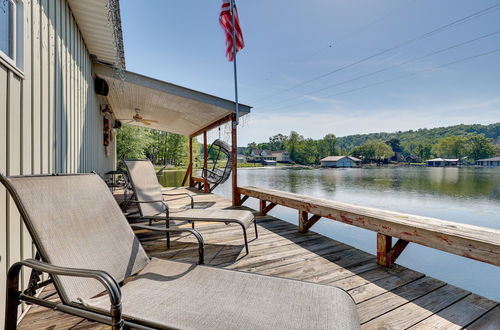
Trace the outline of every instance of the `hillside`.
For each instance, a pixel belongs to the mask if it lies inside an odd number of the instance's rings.
[[[481,134],[488,138],[492,138],[495,144],[500,145],[500,123],[494,123],[496,124],[484,125],[475,124],[471,125],[457,125],[453,126],[428,129],[409,130],[409,131],[389,133],[384,132],[378,133],[363,134],[351,135],[337,138],[337,147],[341,150],[345,150],[349,152],[356,147],[371,139],[379,139],[383,141],[387,141],[391,139],[399,139],[403,146],[410,144],[434,144],[441,138],[451,136],[466,136],[474,134]]]

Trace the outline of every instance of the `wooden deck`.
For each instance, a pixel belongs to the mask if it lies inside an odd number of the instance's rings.
[[[214,266],[337,286],[346,290],[357,303],[362,329],[458,329],[462,328],[475,329],[500,329],[500,307],[498,303],[404,267],[395,264],[390,270],[377,265],[375,256],[313,232],[302,234],[297,231],[297,226],[271,216],[257,216],[259,238],[255,241],[253,229],[249,228],[250,254],[245,255],[240,227],[217,224],[200,224],[196,227],[204,237],[206,245],[206,264]],[[101,329],[107,327],[40,307],[32,307],[20,323],[20,329]],[[170,250],[165,250],[165,240],[149,233],[137,232],[150,256],[168,259],[192,262],[197,262],[197,245],[194,239],[184,235],[175,237]],[[215,195],[203,194],[193,190],[198,195],[195,199],[197,208],[216,207],[229,207],[231,202]],[[184,199],[174,198],[169,204],[173,206],[185,203]],[[54,289],[50,287],[45,289],[45,293]]]

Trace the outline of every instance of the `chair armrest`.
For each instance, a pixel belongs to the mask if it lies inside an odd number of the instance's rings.
[[[202,236],[199,232],[194,229],[186,228],[162,228],[144,225],[138,224],[131,224],[130,226],[133,228],[143,229],[160,232],[188,232],[192,234],[198,240],[199,250],[198,248],[199,254],[199,264],[204,264],[204,241]]]
[[[113,329],[121,329],[124,325],[124,320],[122,319],[121,292],[119,285],[113,277],[105,271],[55,266],[35,259],[27,259],[13,264],[8,271],[8,275],[9,293],[13,291],[17,291],[20,271],[23,266],[53,275],[76,277],[91,278],[98,280],[105,288],[108,294],[111,304],[110,311]]]
[[[194,208],[194,200],[193,196],[189,195],[191,194],[185,193],[178,193],[172,194],[162,193],[163,196],[179,196],[183,195],[189,197],[191,201],[191,208]]]

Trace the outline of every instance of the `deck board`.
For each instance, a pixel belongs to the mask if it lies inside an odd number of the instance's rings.
[[[458,329],[466,327],[472,329],[500,329],[500,308],[498,303],[443,282],[402,266],[396,265],[389,269],[377,266],[375,256],[350,246],[313,232],[299,234],[295,225],[268,215],[257,218],[259,238],[255,239],[253,228],[248,229],[250,254],[246,256],[240,227],[216,223],[197,223],[196,228],[203,235],[206,245],[206,263],[213,266],[337,286],[346,290],[356,301],[363,329],[400,329],[404,328],[421,329]],[[150,256],[174,260],[197,262],[197,243],[193,236],[183,234],[172,237],[172,247],[167,251],[165,236],[141,231],[138,235]],[[33,306],[19,324],[20,329],[104,329],[108,327],[40,307]],[[198,207],[230,207],[230,202],[217,195],[199,193],[193,190]],[[175,208],[186,201],[174,200],[169,204]],[[49,286],[44,290],[48,292],[54,288]]]

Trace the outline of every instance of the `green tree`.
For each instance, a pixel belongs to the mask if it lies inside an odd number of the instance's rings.
[[[288,138],[286,135],[281,134],[277,134],[269,138],[269,141],[268,145],[270,150],[281,150],[285,149],[285,142],[286,142]]]
[[[151,139],[148,131],[143,128],[135,126],[128,125],[124,125],[121,129],[118,130],[116,138],[117,148],[117,158],[120,160],[124,159],[137,158],[146,158],[146,151],[151,141]]]
[[[438,140],[437,144],[433,146],[433,152],[440,157],[457,158],[461,158],[467,154],[467,139],[463,136],[450,136]]]
[[[319,161],[318,154],[319,156],[318,149],[318,141],[309,138],[299,142],[298,147],[296,151],[296,162],[303,164],[317,164]]]
[[[247,147],[245,151],[245,155],[248,156],[251,154],[252,150],[257,149],[258,149],[257,143],[253,142],[252,142],[248,144],[247,143]]]
[[[303,136],[299,134],[295,131],[292,131],[289,136],[286,142],[285,143],[285,147],[289,153],[290,157],[293,161],[297,161],[298,152],[301,146],[300,145],[303,140],[304,140]]]
[[[375,140],[370,140],[364,143],[360,146],[355,148],[353,151],[353,155],[357,157],[362,157],[364,161],[374,160],[379,161],[393,157],[394,153],[391,147],[382,141],[373,139]]]
[[[469,158],[473,160],[479,160],[477,159],[487,158],[495,155],[496,149],[491,140],[493,139],[487,138],[483,135],[473,135],[468,139],[467,144],[467,153]]]
[[[337,137],[333,134],[326,134],[322,139],[318,141],[318,148],[319,156],[318,156],[320,159],[329,156],[337,155],[338,153],[336,146],[337,142]]]

